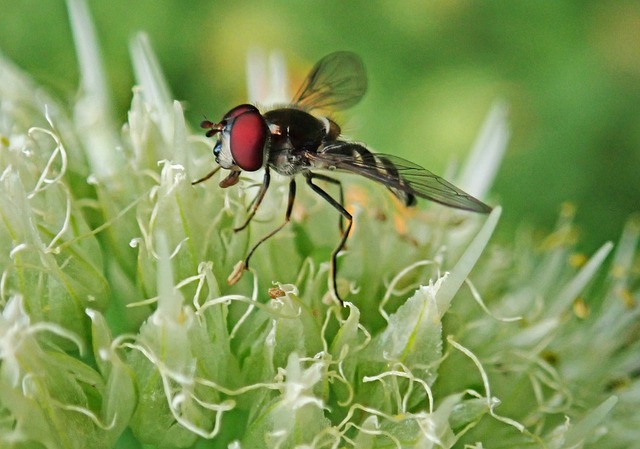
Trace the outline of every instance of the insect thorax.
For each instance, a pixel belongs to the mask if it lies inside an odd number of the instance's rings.
[[[316,152],[325,138],[327,131],[325,123],[308,112],[293,108],[282,108],[270,111],[264,114],[270,131],[270,136],[268,150],[268,164],[278,173],[287,176],[292,176],[311,168],[308,159],[303,155],[307,152]]]

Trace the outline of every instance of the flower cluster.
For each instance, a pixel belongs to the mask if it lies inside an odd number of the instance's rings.
[[[332,302],[327,292],[328,257],[338,238],[338,216],[318,198],[301,192],[291,225],[263,245],[252,260],[252,270],[234,287],[225,280],[253,242],[283,217],[287,186],[276,179],[253,224],[243,233],[233,233],[254,193],[251,182],[224,191],[206,183],[195,187],[189,183],[213,164],[208,142],[188,130],[180,103],[173,101],[147,40],[139,35],[130,48],[137,80],[127,123],[120,130],[114,125],[92,27],[83,2],[68,1],[83,76],[81,89],[72,114],[5,59],[0,59],[0,447],[109,448],[141,443],[148,447],[189,447],[207,441],[208,447],[271,448],[606,447],[639,447],[640,363],[638,356],[638,221],[631,221],[616,246],[606,243],[591,257],[576,255],[572,207],[564,207],[555,231],[542,241],[523,231],[509,248],[488,244],[501,213],[498,207],[488,218],[434,207],[407,213],[377,186],[352,181],[346,199],[357,223],[340,262],[340,288],[349,293],[344,308]],[[461,182],[464,187],[481,194],[494,174],[507,139],[504,106],[495,107],[483,133]]]

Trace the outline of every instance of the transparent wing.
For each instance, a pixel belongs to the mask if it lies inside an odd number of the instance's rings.
[[[338,142],[316,153],[311,153],[307,155],[316,168],[340,170],[358,174],[383,184],[408,205],[414,205],[416,196],[454,208],[482,213],[488,213],[492,210],[489,206],[458,188],[441,177],[409,161],[393,155],[372,153],[362,145],[345,142]]]
[[[340,51],[332,53],[324,57],[315,65],[295,96],[292,102],[306,110],[321,109],[342,110],[351,107],[360,101],[367,89],[367,81],[364,66],[360,58],[353,52]]]

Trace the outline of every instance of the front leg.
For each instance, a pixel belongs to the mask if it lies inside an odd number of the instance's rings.
[[[265,165],[265,170],[264,175],[263,182],[256,196],[250,204],[249,209],[249,213],[245,221],[240,227],[234,228],[234,232],[238,232],[246,228],[255,215],[266,193],[270,183],[270,174],[269,167]]]
[[[196,185],[211,178],[213,176],[219,171],[221,167],[217,165],[214,169],[204,176],[196,180],[191,182],[191,185]]]

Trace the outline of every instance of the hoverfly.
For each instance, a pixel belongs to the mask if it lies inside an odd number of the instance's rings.
[[[284,222],[253,245],[240,268],[247,269],[251,257],[258,246],[278,232],[289,222],[296,193],[295,175],[301,174],[309,187],[341,214],[340,225],[341,237],[331,256],[329,277],[330,291],[342,305],[336,284],[337,256],[345,245],[354,219],[345,207],[341,181],[316,171],[338,171],[355,173],[383,184],[408,207],[416,204],[416,197],[428,199],[450,207],[485,214],[491,211],[490,207],[440,177],[413,163],[393,155],[372,153],[364,145],[342,139],[340,126],[329,117],[317,114],[318,111],[344,110],[358,103],[366,92],[367,81],[362,61],[355,53],[340,51],[325,56],[313,68],[289,105],[262,113],[252,104],[243,104],[235,107],[225,114],[219,123],[203,120],[201,127],[207,130],[206,137],[217,137],[213,152],[218,166],[204,177],[193,182],[194,185],[210,178],[221,168],[231,171],[219,184],[223,189],[236,184],[242,171],[264,170],[263,182],[256,196],[250,204],[247,217],[242,225],[233,230],[237,232],[246,228],[256,213],[269,187],[271,169],[289,178],[288,202]],[[339,187],[339,200],[334,199],[315,180],[331,183]]]

